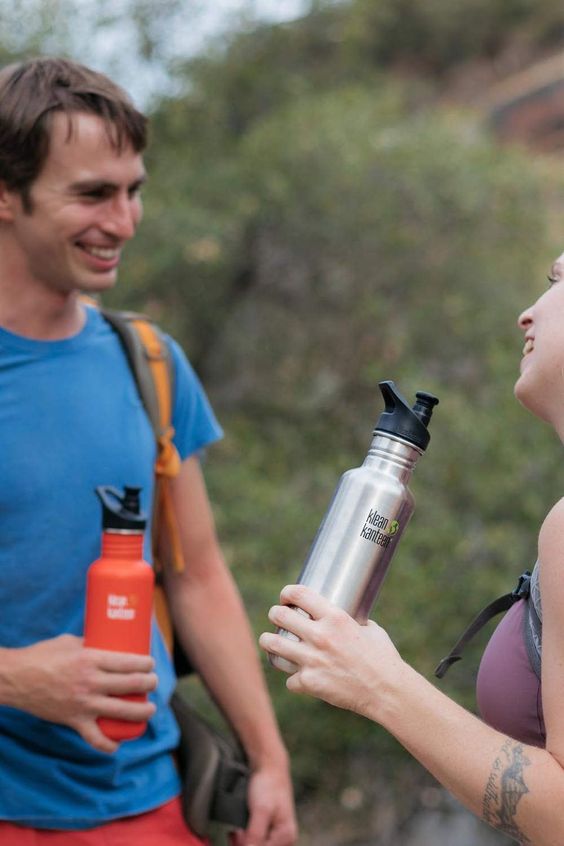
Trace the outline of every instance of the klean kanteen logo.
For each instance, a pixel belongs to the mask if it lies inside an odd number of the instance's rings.
[[[382,515],[375,509],[371,509],[365,521],[365,523],[360,533],[362,537],[384,548],[387,548],[393,536],[396,535],[400,527],[398,521],[395,520],[391,521]]]
[[[108,618],[114,620],[134,620],[136,615],[137,595],[118,595],[109,593],[107,599],[106,613]]]

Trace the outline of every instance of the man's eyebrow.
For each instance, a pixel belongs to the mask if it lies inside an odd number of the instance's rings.
[[[121,186],[117,183],[100,179],[86,179],[72,183],[69,187],[70,193],[80,193],[105,189],[116,189]],[[128,190],[140,188],[147,180],[147,174],[143,174],[128,185]]]

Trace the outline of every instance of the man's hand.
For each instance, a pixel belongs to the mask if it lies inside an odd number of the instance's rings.
[[[109,753],[114,752],[119,745],[103,735],[96,721],[98,717],[141,722],[150,718],[156,709],[151,702],[132,702],[117,697],[127,694],[143,694],[154,690],[157,684],[153,658],[149,656],[85,648],[81,638],[70,635],[61,636],[22,648],[10,650],[9,672],[4,668],[3,688],[7,690],[4,704],[21,709],[45,720],[69,726],[77,731],[95,749]]]
[[[297,839],[297,826],[294,809],[291,781],[287,765],[274,766],[270,764],[256,769],[250,778],[248,797],[250,816],[247,830],[234,833],[231,838],[231,846],[293,846]]]

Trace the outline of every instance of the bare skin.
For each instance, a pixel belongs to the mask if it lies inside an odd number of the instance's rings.
[[[32,212],[28,212],[19,193],[11,191],[0,180],[0,253],[2,260],[0,275],[0,326],[17,334],[40,340],[59,339],[72,336],[82,329],[85,314],[78,300],[79,293],[101,292],[115,286],[124,247],[134,236],[142,215],[141,189],[146,177],[142,156],[127,146],[120,154],[110,144],[103,124],[97,116],[79,113],[72,118],[73,133],[69,139],[67,117],[55,114],[49,155],[41,172],[31,187]]]
[[[492,770],[485,789],[482,813],[482,818],[487,822],[504,833],[517,839],[524,845],[531,842],[519,829],[516,823],[517,806],[524,795],[529,792],[525,779],[524,769],[532,763],[526,756],[521,745],[508,740],[503,746],[499,755],[493,763]]]
[[[96,721],[99,716],[143,722],[153,715],[155,708],[151,702],[132,702],[115,697],[131,693],[148,693],[157,687],[157,678],[153,670],[154,662],[151,657],[83,648],[83,639],[70,635],[61,636],[20,649],[0,650],[0,700],[3,704],[22,709],[40,718],[65,725],[76,730],[87,742],[100,751],[113,753],[119,745],[105,736],[100,730]]]
[[[308,588],[294,585],[283,589],[281,596],[282,605],[274,606],[269,615],[271,622],[296,634],[301,640],[297,643],[269,632],[261,635],[260,643],[263,648],[297,664],[301,668],[287,679],[287,687],[291,692],[311,695],[364,716],[386,728],[450,791],[475,814],[522,843],[532,843],[536,846],[559,846],[564,840],[564,828],[558,800],[564,790],[564,772],[556,756],[548,751],[523,745],[492,729],[444,695],[402,660],[385,631],[372,621],[364,627]],[[516,761],[522,783],[520,795],[515,797]],[[313,619],[308,619],[292,610],[290,604],[306,611]]]

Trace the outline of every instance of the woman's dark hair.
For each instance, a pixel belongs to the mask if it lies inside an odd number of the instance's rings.
[[[126,93],[106,76],[67,59],[43,57],[8,66],[0,70],[0,178],[10,190],[20,192],[25,209],[31,210],[30,190],[33,183],[40,173],[48,155],[53,113],[63,112],[69,118],[69,138],[72,134],[72,113],[85,112],[99,116],[105,121],[110,142],[120,153],[128,145],[136,152],[141,152],[147,144],[147,118],[136,109]]]

